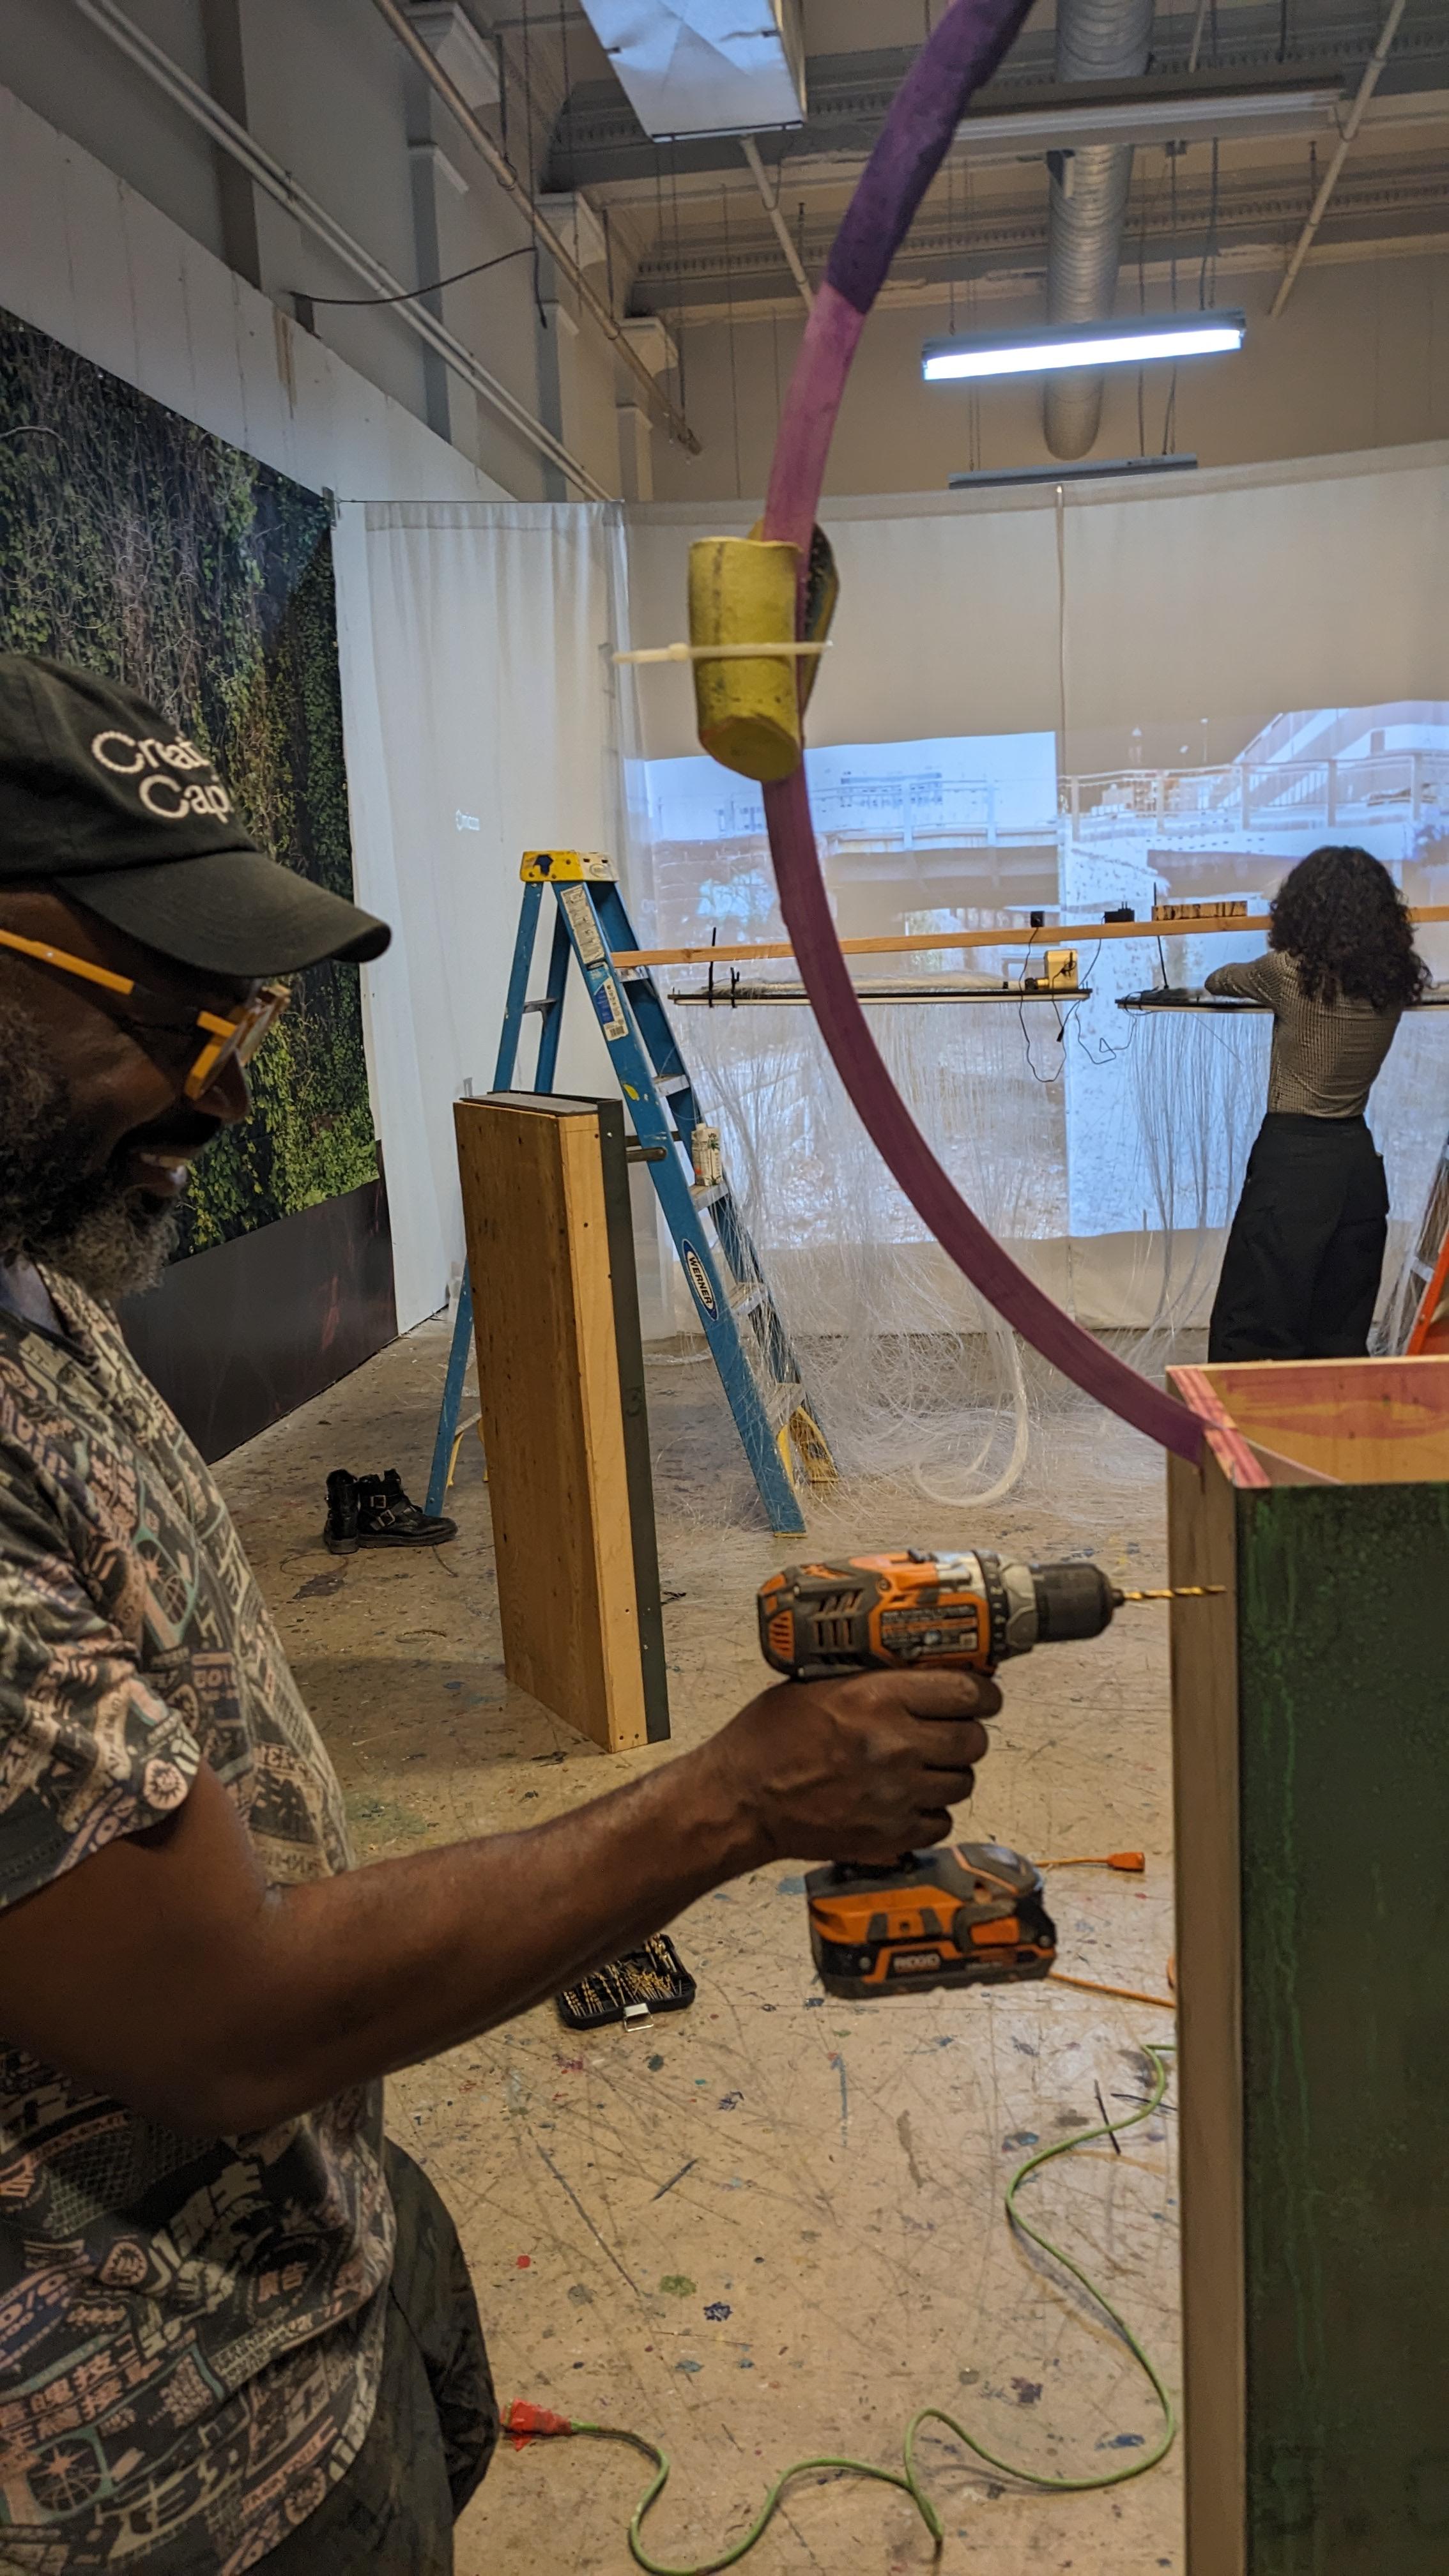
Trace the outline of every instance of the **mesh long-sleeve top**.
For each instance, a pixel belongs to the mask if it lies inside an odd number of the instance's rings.
[[[1370,1091],[1394,1037],[1401,1014],[1397,1006],[1379,1010],[1361,998],[1341,997],[1330,1004],[1307,998],[1302,991],[1295,959],[1286,952],[1270,951],[1257,959],[1214,969],[1205,980],[1209,993],[1249,998],[1269,1006],[1274,1016],[1267,1110],[1347,1120],[1363,1114]]]

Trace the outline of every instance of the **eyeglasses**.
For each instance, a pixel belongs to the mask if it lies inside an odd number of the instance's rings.
[[[226,1015],[202,1010],[181,1021],[171,1013],[171,999],[137,981],[57,948],[0,929],[0,945],[122,997],[156,1005],[165,1015],[133,1022],[137,1028],[157,1028],[188,1036],[199,1030],[205,1035],[185,1077],[185,1097],[194,1101],[203,1097],[229,1062],[246,1066],[291,1000],[289,986],[275,982],[262,985],[250,1001],[238,1004]]]

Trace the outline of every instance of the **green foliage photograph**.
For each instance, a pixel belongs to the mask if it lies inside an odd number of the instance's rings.
[[[258,847],[336,893],[353,894],[328,503],[201,429],[19,320],[0,313],[0,649],[38,654],[122,680],[145,695],[215,760]],[[325,963],[295,979],[293,1003],[251,1068],[256,1115],[223,1135],[202,1160],[191,1189],[181,1258],[351,1190],[375,1178],[379,1163],[369,1103],[357,968]]]

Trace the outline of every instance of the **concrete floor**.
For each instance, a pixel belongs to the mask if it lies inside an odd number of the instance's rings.
[[[838,2005],[813,1985],[798,1870],[757,1873],[690,1910],[675,1933],[700,1989],[689,2013],[579,2044],[549,2007],[392,2083],[389,2123],[449,2199],[471,2260],[500,2390],[660,2441],[677,2467],[648,2539],[671,2570],[718,2557],[792,2459],[843,2452],[893,2464],[911,2412],[938,2403],[1002,2457],[1058,2478],[1124,2468],[1157,2431],[1155,2405],[1123,2345],[1007,2231],[1000,2193],[1023,2154],[1141,2095],[1141,2040],[1171,2036],[1168,2012],[1051,1986]],[[443,1327],[429,1324],[226,1462],[220,1476],[343,1784],[363,1861],[554,1815],[668,1755],[603,1756],[503,1678],[487,1500],[476,1441],[463,1445],[456,1544],[429,1554],[331,1559],[319,1544],[326,1470],[397,1465],[420,1498],[446,1349]],[[1171,1940],[1165,1614],[1142,1608],[1092,1644],[1041,1653],[1008,1670],[1006,1707],[965,1828],[1042,1857],[1143,1847],[1145,1880],[1081,1869],[1051,1883],[1064,1969],[1162,1994]],[[650,1372],[674,1733],[682,1746],[707,1733],[760,1687],[753,1591],[789,1548],[743,1519],[731,1425],[707,1367]],[[981,1525],[857,1487],[811,1526],[816,1547],[1009,1542],[1038,1556],[1090,1546],[1111,1573],[1163,1580],[1162,1477],[1098,1420]],[[1178,2461],[1098,2495],[1057,2497],[992,2474],[936,2425],[919,2453],[947,2530],[941,2568],[1128,2576],[1182,2567]],[[1123,2142],[1065,2158],[1028,2187],[1033,2214],[1104,2286],[1176,2386],[1175,2122],[1169,2110]],[[578,2441],[504,2450],[459,2529],[458,2576],[626,2575],[626,2525],[647,2469],[623,2447]],[[906,2498],[828,2470],[800,2479],[749,2565],[761,2575],[899,2576],[932,2565],[929,2538]]]

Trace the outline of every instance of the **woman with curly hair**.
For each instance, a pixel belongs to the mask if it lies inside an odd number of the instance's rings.
[[[1387,870],[1361,847],[1324,846],[1290,871],[1273,902],[1267,955],[1209,973],[1207,991],[1265,1002],[1275,1014],[1267,1112],[1251,1152],[1208,1330],[1210,1362],[1365,1356],[1386,1242],[1388,1199],[1384,1170],[1363,1114],[1370,1090],[1391,1044],[1403,1009],[1417,999],[1430,978],[1415,950],[1409,914]]]

